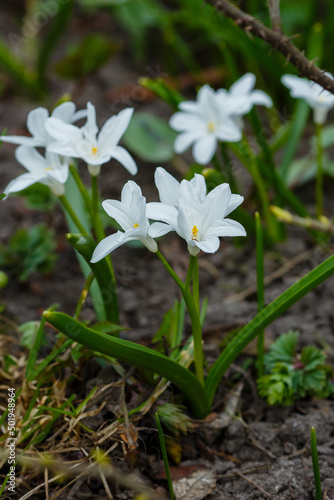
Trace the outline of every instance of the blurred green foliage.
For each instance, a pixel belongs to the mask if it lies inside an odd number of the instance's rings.
[[[48,228],[44,224],[40,224],[28,229],[20,229],[16,231],[9,241],[7,245],[0,245],[0,266],[9,268],[18,278],[21,282],[27,281],[30,275],[36,272],[47,273],[52,270],[57,257],[55,253],[56,247],[54,239],[54,231]]]

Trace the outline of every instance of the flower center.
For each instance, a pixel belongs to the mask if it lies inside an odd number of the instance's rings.
[[[92,150],[91,151],[94,156],[97,152],[98,150],[98,148],[96,147],[92,147]]]
[[[207,130],[208,128],[209,132],[214,132],[216,130],[216,126],[213,122],[209,122],[207,125]]]
[[[196,240],[197,242],[197,239],[198,229],[196,225],[194,225],[192,229],[191,238],[192,240]]]
[[[135,228],[138,228],[139,227],[138,223],[136,223],[132,226]]]
[[[47,167],[46,166],[45,171],[50,171],[53,169],[51,167]]]

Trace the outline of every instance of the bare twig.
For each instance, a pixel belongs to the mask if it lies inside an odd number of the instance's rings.
[[[282,26],[280,12],[280,0],[268,0],[269,16],[270,14],[271,24],[272,30],[276,32],[282,33]]]
[[[247,34],[252,34],[262,39],[284,55],[300,72],[300,76],[308,78],[321,86],[326,90],[334,94],[334,80],[326,75],[325,73],[314,65],[312,61],[308,60],[303,53],[291,43],[291,36],[290,38],[265,26],[265,25],[255,18],[241,10],[226,0],[206,0],[206,2],[211,4],[219,11],[223,13],[226,17],[233,19]]]
[[[273,497],[256,483],[248,478],[243,474],[240,471],[236,470],[235,473],[237,475],[256,488],[262,493],[268,497],[268,498],[273,499]]]

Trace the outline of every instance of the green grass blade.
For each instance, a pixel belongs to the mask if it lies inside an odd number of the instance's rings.
[[[93,264],[89,262],[93,254],[96,244],[91,237],[70,233],[69,232],[66,236],[67,241],[75,248],[88,264],[94,275],[99,286],[101,294],[101,301],[95,301],[95,307],[97,310],[103,308],[105,313],[106,319],[114,323],[119,323],[118,310],[117,295],[113,277],[107,262],[105,259]]]
[[[20,86],[31,94],[35,97],[40,98],[42,97],[42,91],[38,84],[34,73],[29,71],[13,50],[0,38],[0,65],[12,78],[18,82]],[[21,40],[12,40],[13,43],[24,43],[23,37],[17,37]]]
[[[205,385],[205,389],[208,399],[211,405],[215,392],[224,374],[234,360],[255,337],[261,331],[281,315],[290,307],[310,291],[325,280],[334,273],[334,255],[332,255],[287,290],[277,298],[264,309],[239,332],[232,340],[225,349],[214,364],[207,378]]]
[[[125,340],[108,336],[84,326],[70,317],[62,313],[55,313],[47,310],[44,314],[45,319],[52,325],[60,331],[77,342],[95,351],[114,357],[119,360],[141,369],[147,369],[164,377],[171,381],[182,392],[189,403],[195,418],[203,418],[209,413],[210,409],[203,386],[192,373],[167,357],[159,353],[138,344]]]
[[[45,318],[42,316],[37,332],[35,340],[32,348],[29,354],[26,371],[26,377],[28,381],[32,381],[34,379],[36,370],[35,369],[36,362],[38,353],[41,346],[42,341],[45,322]]]
[[[257,211],[255,214],[256,232],[256,260],[257,282],[257,290],[258,312],[262,311],[264,307],[264,303],[265,299],[264,294],[264,263],[263,240],[263,235],[260,215]],[[262,329],[259,333],[257,347],[258,352],[257,367],[257,373],[258,377],[264,376],[264,332]]]
[[[280,173],[283,180],[285,180],[287,176],[290,165],[295,154],[302,135],[304,131],[307,121],[309,115],[310,109],[307,103],[301,100],[296,104],[295,111],[289,138],[286,145],[282,163],[280,167]]]
[[[173,500],[175,500],[175,494],[173,488],[172,481],[170,473],[168,460],[166,447],[162,429],[159,416],[157,412],[155,415],[155,420],[158,432],[158,433],[160,444],[166,475],[168,486],[170,497]]]
[[[46,78],[49,61],[53,51],[59,40],[63,35],[70,20],[74,2],[74,0],[70,0],[65,2],[58,2],[58,11],[53,21],[51,26],[49,26],[44,39],[40,45],[40,47],[37,64],[37,72],[39,83],[42,89],[46,87]]]

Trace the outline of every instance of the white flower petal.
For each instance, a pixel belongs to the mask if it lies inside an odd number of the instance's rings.
[[[119,146],[116,146],[110,153],[110,157],[116,159],[120,163],[127,169],[130,174],[134,175],[136,174],[138,170],[137,166],[135,162],[131,156],[123,147]]]
[[[129,206],[133,197],[133,193],[134,191],[138,191],[138,195],[142,197],[142,192],[140,186],[137,185],[135,181],[129,180],[124,186],[121,193],[121,202]]]
[[[60,141],[55,141],[48,145],[47,151],[59,154],[63,156],[67,156],[75,158],[81,157],[80,153],[77,148],[77,144],[73,141],[74,142],[67,142],[59,140]]]
[[[239,141],[242,137],[242,132],[240,127],[236,121],[232,120],[227,120],[223,123],[222,123],[216,131],[215,134],[218,139],[225,142],[235,142]],[[239,114],[243,114],[245,113],[241,113]]]
[[[18,162],[26,168],[30,172],[37,176],[44,175],[45,168],[48,166],[45,159],[35,148],[27,146],[19,146],[15,152],[15,156]]]
[[[64,102],[55,108],[51,114],[51,118],[52,117],[62,120],[66,123],[68,123],[72,122],[73,116],[76,108],[74,103],[72,102]]]
[[[180,154],[187,150],[191,145],[191,144],[197,140],[198,140],[201,135],[197,132],[191,131],[189,132],[184,132],[179,134],[176,138],[174,142],[174,151],[178,154]]]
[[[7,185],[8,186],[4,189],[4,193],[8,195],[8,194],[17,192],[21,191],[34,184],[37,182],[41,182],[41,179],[37,178],[31,173],[25,173],[14,179]]]
[[[273,105],[272,99],[263,91],[259,90],[254,90],[251,94],[251,99],[253,104],[258,105],[262,105],[270,109]]]
[[[220,242],[218,237],[216,236],[212,236],[202,241],[195,241],[196,246],[201,250],[207,253],[215,253],[218,249],[220,245]]]
[[[148,234],[153,238],[155,238],[163,236],[174,230],[172,226],[168,224],[166,224],[162,222],[155,222],[149,227]]]
[[[233,94],[234,95],[241,94],[245,94],[249,93],[253,89],[255,85],[256,79],[255,75],[251,73],[247,73],[240,78],[230,87],[229,92]]]
[[[155,184],[158,190],[161,203],[164,203],[170,205],[177,205],[179,200],[180,187],[180,183],[170,174],[162,167],[157,167],[154,176]]]
[[[133,227],[132,218],[129,216],[127,208],[122,202],[115,200],[106,200],[102,202],[102,206],[108,215],[116,220],[116,221],[122,228],[125,231]]]
[[[96,247],[94,251],[90,262],[95,263],[101,260],[114,250],[123,244],[123,242],[120,242],[118,238],[118,233],[115,233],[103,239]]]
[[[225,215],[226,216],[228,215],[233,211],[244,201],[244,197],[236,194],[231,194],[230,201],[229,201],[227,209]]]
[[[199,130],[203,130],[205,127],[205,125],[201,119],[197,116],[189,113],[181,112],[177,112],[170,118],[169,123],[170,127],[177,131],[181,131],[180,132],[189,130],[195,132]]]
[[[45,123],[49,116],[49,113],[47,109],[40,107],[33,110],[28,114],[27,121],[27,127],[31,135],[41,140],[42,145],[46,144],[47,138],[45,127]]]
[[[126,108],[120,112],[115,116],[111,117],[103,126],[99,134],[98,139],[98,144],[101,149],[103,149],[103,152],[111,152],[118,143],[128,127],[133,114],[134,108]]]
[[[16,136],[1,136],[1,141],[8,143],[16,144],[20,145],[24,145],[33,147],[37,147],[44,146],[44,141],[37,137]]]
[[[149,219],[162,221],[175,226],[177,222],[178,211],[176,207],[162,203],[154,202],[150,202],[152,203],[147,203],[146,208],[146,215]]]
[[[208,164],[214,155],[217,147],[217,141],[215,136],[207,134],[207,135],[200,139],[194,144],[193,149],[193,156],[196,162],[202,165]]]
[[[61,119],[51,117],[47,119],[45,123],[45,127],[49,135],[58,141],[66,143],[73,142],[74,144],[82,141],[82,134],[81,130],[77,127],[71,124],[65,124]],[[50,147],[47,148],[51,150],[52,143]]]
[[[221,237],[230,236],[230,237],[241,236],[246,236],[246,232],[243,226],[238,222],[231,219],[225,219],[221,221],[216,221],[206,233],[206,237],[210,237],[214,235]]]

